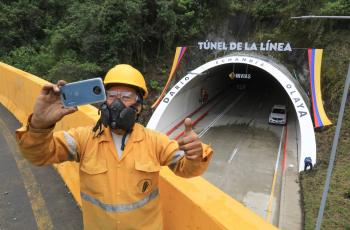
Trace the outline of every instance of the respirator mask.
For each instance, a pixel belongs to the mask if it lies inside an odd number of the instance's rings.
[[[120,99],[116,99],[109,105],[107,105],[107,103],[102,104],[100,108],[101,117],[100,120],[104,127],[110,127],[110,129],[121,129],[127,132],[131,131],[136,121],[136,118],[137,110],[134,105],[127,107],[124,104]]]
[[[138,119],[137,106],[141,105],[142,110],[143,100],[142,95],[138,92],[134,93],[125,91],[117,92],[119,91],[106,91],[108,100],[113,102],[108,105],[107,102],[103,103],[99,108],[99,112],[100,118],[93,129],[94,137],[100,136],[104,131],[102,126],[106,127],[110,127],[111,130],[120,129],[125,131],[122,140],[122,144],[121,149],[124,150],[126,137],[132,132],[133,127],[135,123]],[[134,103],[127,107],[123,102],[129,104]]]
[[[105,127],[110,127],[111,130],[116,129],[121,129],[125,131],[125,132],[122,138],[122,144],[121,149],[124,150],[125,146],[125,142],[127,135],[131,133],[134,125],[138,118],[137,111],[136,107],[137,103],[128,107],[125,106],[123,102],[119,99],[115,99],[109,106],[106,102],[101,105],[99,110],[100,118],[97,123],[93,129],[94,137],[100,136],[104,131],[102,128],[102,124]],[[99,130],[99,132],[95,131]]]

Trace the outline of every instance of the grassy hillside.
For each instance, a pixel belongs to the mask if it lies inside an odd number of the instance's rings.
[[[350,148],[349,129],[350,131],[350,108],[347,106],[345,118],[337,151],[337,156],[333,172],[324,215],[323,223],[322,225],[323,229],[350,229],[350,222],[349,218],[350,208],[350,156],[349,152]],[[325,131],[317,134],[318,154],[318,159],[316,169],[310,172],[304,173],[301,176],[302,193],[304,205],[305,219],[305,229],[314,229],[325,181],[331,148],[331,145],[336,127],[332,127]]]
[[[325,47],[325,51],[322,72],[323,94],[326,110],[333,123],[331,127],[321,130],[316,134],[317,146],[318,149],[317,154],[318,157],[317,164],[314,171],[301,174],[301,183],[304,207],[305,223],[305,229],[314,229],[324,186],[335,129],[336,125],[348,67],[350,63],[349,42],[350,35],[348,31],[330,31],[329,34],[325,34],[325,39],[333,40],[332,37],[336,39]],[[348,95],[338,147],[336,159],[332,176],[322,225],[322,229],[350,229],[350,219],[349,217],[350,209],[350,114],[349,95]]]

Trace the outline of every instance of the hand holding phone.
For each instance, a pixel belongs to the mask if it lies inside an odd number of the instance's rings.
[[[71,83],[63,85],[60,89],[61,97],[62,102],[65,107],[75,107],[80,105],[96,103],[106,101],[106,97],[105,90],[102,80],[99,78],[90,79]]]
[[[74,113],[78,109],[75,107],[64,107],[62,104],[60,92],[60,88],[67,83],[63,80],[59,80],[56,84],[48,83],[43,86],[39,95],[35,102],[33,110],[33,114],[30,119],[30,125],[32,128],[43,129],[49,128],[51,127],[65,116],[69,114]]]

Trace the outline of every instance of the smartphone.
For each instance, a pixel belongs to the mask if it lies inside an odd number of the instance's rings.
[[[60,88],[60,93],[62,102],[65,107],[73,107],[81,105],[96,103],[106,101],[106,97],[105,90],[102,80],[99,78],[94,78],[92,79],[84,80],[66,84]]]

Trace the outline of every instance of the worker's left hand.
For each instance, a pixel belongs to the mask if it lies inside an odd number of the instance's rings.
[[[192,129],[192,122],[190,118],[186,118],[184,122],[185,126],[185,129],[184,134],[181,140],[179,141],[178,142],[180,150],[184,150],[186,158],[190,160],[202,160],[202,153],[203,151],[202,144],[198,136]]]

